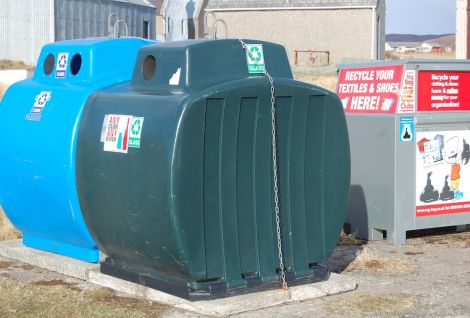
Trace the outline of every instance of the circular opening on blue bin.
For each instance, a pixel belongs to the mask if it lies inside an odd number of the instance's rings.
[[[79,72],[81,68],[82,62],[82,58],[80,54],[75,54],[72,59],[70,66],[70,68],[72,75],[77,75]]]
[[[54,68],[55,62],[55,58],[53,54],[48,54],[45,59],[43,67],[45,75],[50,75],[52,72]]]
[[[150,55],[148,55],[145,59],[143,64],[142,67],[142,74],[144,79],[148,81],[148,80],[152,79],[155,73],[156,69],[156,60],[154,56]]]

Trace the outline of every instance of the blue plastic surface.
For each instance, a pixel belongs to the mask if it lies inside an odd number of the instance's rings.
[[[91,262],[99,262],[99,251],[86,226],[80,209],[76,187],[75,162],[76,144],[82,110],[91,93],[103,88],[130,80],[138,51],[141,46],[154,43],[143,39],[129,38],[125,39],[93,39],[66,41],[45,45],[39,58],[36,71],[32,79],[19,82],[10,87],[0,103],[0,196],[0,203],[10,220],[23,234],[23,243],[27,246],[52,252]],[[49,53],[54,55],[53,68],[50,75],[46,75],[44,64]],[[71,67],[75,54],[81,55],[81,66],[78,73],[72,74],[77,63]]]

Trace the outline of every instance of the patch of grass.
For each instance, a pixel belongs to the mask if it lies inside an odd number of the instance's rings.
[[[23,264],[19,265],[15,265],[14,267],[16,268],[20,268],[26,270],[30,270],[34,269],[34,266],[27,264]]]
[[[423,252],[416,252],[408,251],[403,253],[405,254],[403,255],[412,256],[418,255],[422,255],[425,253]]]
[[[70,288],[70,289],[79,290],[77,287],[74,286],[77,284],[73,283],[69,283],[59,279],[55,279],[51,280],[47,280],[49,281],[44,280],[38,281],[33,282],[32,285],[41,286],[62,286]]]
[[[395,274],[412,272],[414,269],[414,267],[409,261],[396,258],[380,257],[374,252],[367,248],[365,248],[361,251],[357,251],[356,258],[344,271],[349,271],[362,270],[366,271],[375,272],[390,273]]]
[[[0,241],[4,240],[8,240],[21,238],[21,233],[14,228],[10,221],[9,221],[1,207],[0,208]]]
[[[12,262],[8,261],[1,261],[0,259],[0,269],[5,269],[10,267],[14,264]]]
[[[353,314],[372,315],[400,316],[411,310],[415,304],[415,300],[411,296],[405,295],[380,295],[358,294],[351,294],[333,302],[328,303],[327,309],[330,314],[344,314],[345,316]]]
[[[346,234],[343,230],[340,234],[339,240],[337,245],[342,246],[361,246],[365,244],[367,242],[356,237],[356,233]]]
[[[90,298],[95,301],[102,301],[109,300],[113,295],[114,294],[112,290],[108,288],[99,288],[91,291],[89,291],[85,294]]]
[[[80,289],[71,289],[65,282],[61,282],[57,280],[52,283],[41,283],[31,284],[19,282],[11,278],[0,276],[0,290],[5,292],[0,292],[0,317],[5,318],[21,317],[28,318],[44,317],[53,318],[73,317],[78,318],[110,317],[117,318],[132,318],[159,317],[167,310],[166,306],[136,299],[131,299],[110,295],[106,291],[104,299],[100,299],[100,297],[90,296],[89,292],[78,290]]]

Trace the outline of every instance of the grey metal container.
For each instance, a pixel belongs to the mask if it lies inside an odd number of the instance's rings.
[[[406,232],[412,230],[470,224],[470,167],[467,163],[470,156],[470,94],[466,93],[466,85],[470,83],[470,62],[454,60],[415,60],[341,66],[339,84],[337,90],[345,108],[351,147],[351,190],[349,207],[346,222],[351,225],[351,231],[361,238],[372,240],[387,238],[392,244],[403,244],[406,239]],[[382,111],[387,108],[382,100],[377,106],[379,111],[370,109],[354,111],[351,104],[354,93],[340,93],[340,85],[346,83],[344,73],[348,70],[377,70],[384,67],[401,69],[400,87],[389,111]],[[363,79],[359,78],[355,83],[367,85],[360,88],[368,91],[373,83],[381,82],[370,78],[370,73],[364,73]],[[459,77],[451,81],[451,76]],[[343,92],[350,88],[343,87]]]

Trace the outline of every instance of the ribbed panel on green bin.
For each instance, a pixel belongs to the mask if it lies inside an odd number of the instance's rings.
[[[237,40],[219,41],[193,41],[155,46],[140,50],[133,81],[129,87],[119,86],[94,95],[86,107],[80,129],[77,171],[80,202],[92,234],[101,249],[109,257],[101,266],[103,272],[191,299],[220,297],[262,289],[279,287],[279,264],[273,194],[271,99],[269,82],[263,74],[250,75],[247,70],[245,53]],[[344,218],[349,188],[350,169],[348,136],[341,102],[333,93],[292,79],[284,49],[277,45],[256,41],[263,44],[267,66],[274,78],[277,99],[276,104],[282,239],[288,283],[292,285],[326,279],[328,273],[317,264],[327,259],[335,247]],[[130,148],[127,153],[104,152],[100,137],[105,116],[110,114],[130,115],[144,118],[140,148]],[[181,86],[171,87],[157,74],[153,86],[141,78],[142,64],[150,53],[163,64],[167,55],[182,58],[174,63],[183,70]],[[218,62],[212,67],[205,51],[217,52]],[[206,76],[213,76],[210,80],[199,74],[201,63],[206,65]]]

